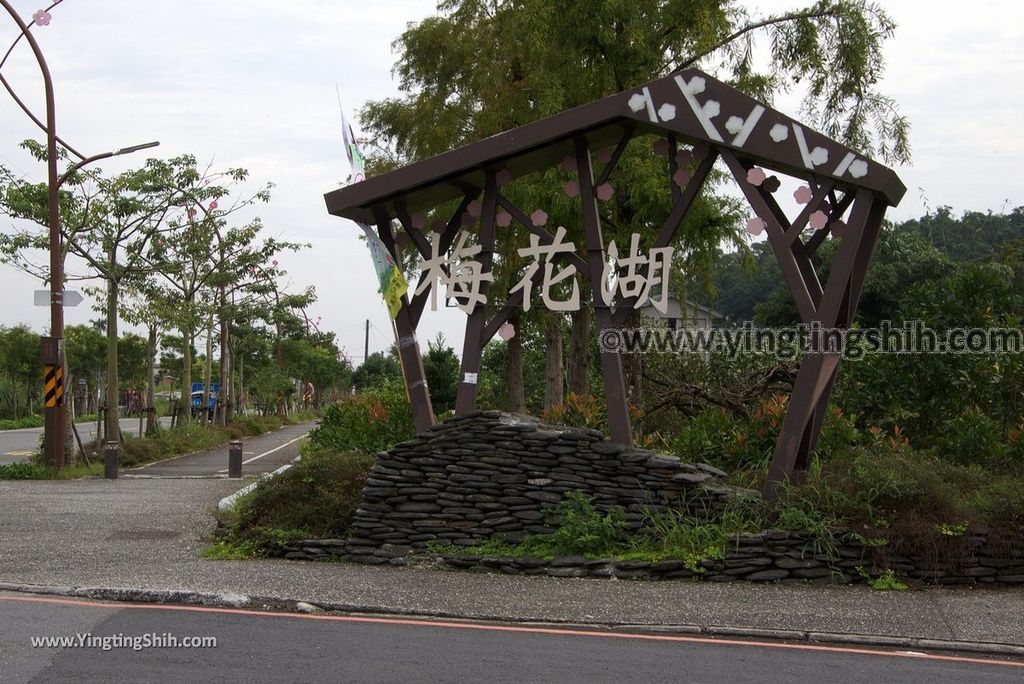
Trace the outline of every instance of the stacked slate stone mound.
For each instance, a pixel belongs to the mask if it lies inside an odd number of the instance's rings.
[[[429,431],[379,454],[363,491],[363,499],[350,530],[345,556],[350,560],[374,562],[426,547],[429,543],[473,547],[496,536],[513,543],[528,534],[549,534],[558,521],[555,513],[566,492],[577,490],[591,498],[597,509],[623,508],[630,532],[640,527],[644,511],[685,506],[695,515],[720,508],[732,490],[724,483],[725,473],[706,464],[691,465],[641,449],[630,449],[611,443],[599,431],[546,426],[531,417],[493,412],[479,412],[437,424]]]

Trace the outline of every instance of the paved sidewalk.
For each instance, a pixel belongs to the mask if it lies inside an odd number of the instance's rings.
[[[250,606],[275,605],[288,608],[298,601],[349,611],[611,626],[627,625],[687,632],[845,641],[923,647],[951,647],[947,642],[962,642],[964,648],[1024,655],[1024,589],[935,589],[898,593],[877,592],[864,587],[832,587],[599,580],[472,574],[422,568],[398,568],[277,560],[247,561],[207,561],[199,554],[214,526],[212,513],[219,499],[241,487],[239,482],[220,479],[123,479],[63,481],[0,482],[0,590],[56,591],[107,598],[223,603]],[[257,438],[246,448],[260,449]]]

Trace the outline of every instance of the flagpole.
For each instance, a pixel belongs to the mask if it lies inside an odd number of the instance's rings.
[[[408,290],[408,286],[401,271],[401,261],[399,257],[397,244],[393,243],[395,254],[381,241],[379,234],[367,224],[356,222],[364,232],[378,278],[379,288],[389,312],[399,362],[408,401],[412,404],[412,398],[409,388],[409,377],[401,346],[401,339],[396,320],[402,305],[402,300]],[[336,92],[343,131],[343,138],[354,181],[357,182],[363,179],[363,159],[352,129],[345,116],[340,94],[340,87],[335,83]],[[388,270],[377,252],[383,249],[393,261],[390,271],[390,277],[387,276]],[[395,277],[401,278],[398,290],[402,291],[396,302],[392,285]],[[428,410],[432,422],[432,410]]]

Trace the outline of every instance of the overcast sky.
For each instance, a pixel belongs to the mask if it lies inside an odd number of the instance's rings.
[[[314,245],[312,249],[280,259],[292,276],[294,291],[313,284],[320,296],[311,316],[321,318],[321,329],[334,331],[356,364],[362,361],[363,320],[372,320],[371,353],[391,344],[390,322],[379,296],[367,251],[352,224],[327,215],[322,197],[349,173],[341,140],[335,82],[350,115],[366,101],[396,94],[391,43],[407,25],[435,12],[435,0],[247,0],[243,3],[207,0],[146,1],[66,0],[54,10],[51,25],[35,29],[56,83],[58,133],[86,155],[158,138],[160,157],[191,153],[219,168],[241,166],[250,169],[252,188],[268,180],[276,185],[271,203],[259,210],[269,234]],[[893,220],[911,219],[944,204],[963,211],[1004,211],[1024,203],[1017,174],[1024,150],[1024,137],[1017,131],[1024,102],[1020,84],[1024,82],[1024,10],[1017,2],[984,0],[943,12],[928,0],[896,0],[883,3],[900,26],[886,50],[887,68],[882,90],[896,98],[912,125],[913,166],[896,168],[909,190],[901,205],[887,214]],[[0,161],[20,175],[43,182],[46,171],[18,149],[17,142],[42,135],[4,94],[0,99]],[[32,307],[32,291],[41,285],[7,266],[0,266],[0,324],[27,323],[39,331],[48,327],[48,309]],[[18,92],[42,116],[42,82],[25,44],[3,70]],[[422,346],[440,330],[458,349],[465,315],[453,310],[426,313],[419,333]],[[85,303],[65,313],[69,325],[98,317]],[[802,3],[774,1],[758,3],[761,12],[782,11]],[[139,158],[102,164],[105,170],[119,171],[144,160]],[[4,46],[18,34],[13,22],[0,22]],[[17,0],[13,4],[27,19],[40,5]],[[796,116],[792,101],[781,99],[778,107]]]

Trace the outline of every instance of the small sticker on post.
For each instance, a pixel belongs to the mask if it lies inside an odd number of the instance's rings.
[[[464,382],[470,384],[477,384],[478,378],[478,374],[474,373],[466,372],[464,375]]]

